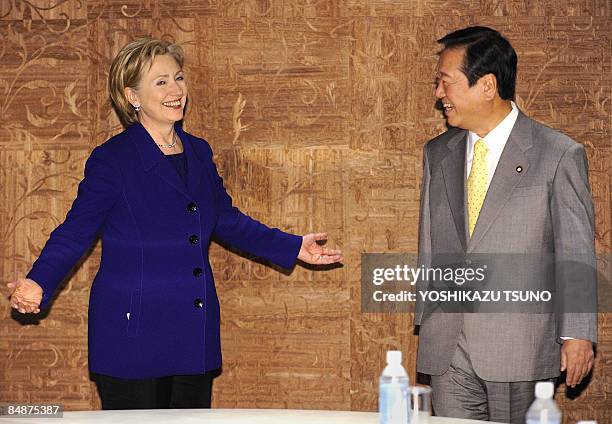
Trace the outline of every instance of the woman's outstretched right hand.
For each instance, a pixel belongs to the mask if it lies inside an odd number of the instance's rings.
[[[10,300],[12,308],[16,309],[21,313],[39,313],[40,311],[39,307],[42,299],[43,291],[40,285],[33,280],[25,278],[6,284],[10,291]]]

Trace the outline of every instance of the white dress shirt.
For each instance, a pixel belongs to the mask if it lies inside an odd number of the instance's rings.
[[[487,187],[488,188],[495,172],[498,163],[506,143],[518,117],[519,112],[515,103],[511,101],[512,109],[504,119],[491,131],[485,137],[481,137],[470,130],[468,136],[466,150],[466,180],[470,173],[474,154],[474,145],[479,139],[483,139],[489,149],[487,157],[488,176]]]

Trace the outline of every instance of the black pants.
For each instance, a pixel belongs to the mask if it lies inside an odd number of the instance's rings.
[[[140,409],[162,409],[201,408],[210,408],[211,402],[212,384],[214,372],[208,372],[200,375],[182,375],[148,379],[125,379],[92,373],[92,378],[96,383],[102,403],[102,409],[107,410]]]

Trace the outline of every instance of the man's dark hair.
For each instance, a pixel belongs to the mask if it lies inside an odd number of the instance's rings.
[[[499,96],[505,100],[514,100],[517,66],[517,55],[510,43],[497,31],[487,27],[475,26],[457,30],[436,41],[444,45],[444,49],[465,48],[465,54],[461,71],[466,75],[470,88],[483,76],[490,73],[496,77]]]

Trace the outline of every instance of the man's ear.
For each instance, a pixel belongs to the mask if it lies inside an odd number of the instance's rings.
[[[135,90],[134,89],[130,87],[126,87],[124,90],[124,94],[126,99],[134,106],[135,105],[140,105],[140,102],[137,95]]]
[[[497,81],[495,75],[490,73],[481,77],[480,81],[482,85],[482,89],[486,99],[491,100],[495,98],[498,93],[497,86]]]

